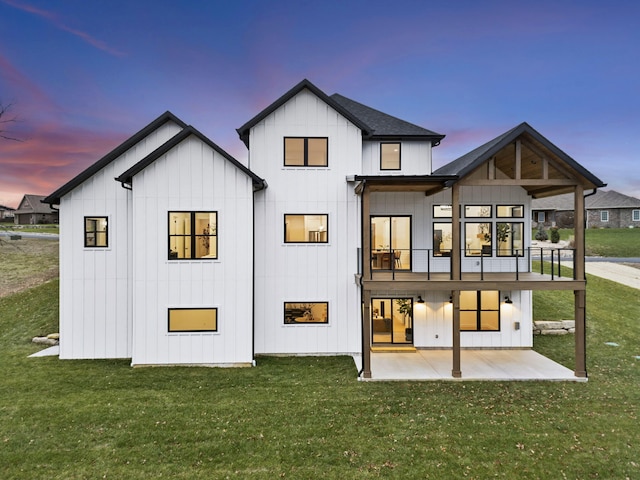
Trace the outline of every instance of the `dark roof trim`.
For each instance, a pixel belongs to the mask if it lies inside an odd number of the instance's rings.
[[[252,179],[255,191],[264,189],[267,185],[265,180],[259,177],[254,173],[199,131],[192,126],[188,126],[173,137],[119,176],[115,180],[120,182],[124,185],[126,184],[131,185],[134,176],[159,158],[167,153],[184,140],[193,135],[216,151],[240,170]]]
[[[451,181],[459,179],[454,175],[387,175],[383,176],[377,175],[355,175],[354,177],[355,181],[365,181],[372,184],[403,184],[414,183],[418,184],[422,183],[441,184],[445,184]]]
[[[370,134],[371,128],[354,115],[332,99],[307,79],[304,79],[275,101],[243,125],[236,130],[244,143],[249,149],[249,137],[250,129],[265,118],[283,105],[304,89],[308,89],[310,91],[328,105],[337,111],[344,117],[361,129],[365,136]]]
[[[433,172],[438,175],[456,175],[461,178],[470,173],[483,163],[496,154],[523,134],[527,134],[551,151],[551,152],[598,188],[606,186],[602,181],[565,153],[534,129],[528,123],[524,122],[514,128],[473,150]]]
[[[186,124],[170,112],[167,111],[161,115],[141,130],[96,162],[83,171],[78,175],[51,194],[42,200],[42,202],[50,205],[59,204],[61,198],[123,154],[129,149],[153,132],[166,123],[171,121],[177,124],[182,128],[186,128]]]

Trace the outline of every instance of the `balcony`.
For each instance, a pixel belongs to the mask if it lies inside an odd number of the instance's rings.
[[[434,290],[447,290],[483,288],[534,290],[553,290],[584,289],[584,279],[576,278],[576,249],[566,248],[545,248],[530,247],[512,252],[498,249],[485,249],[480,250],[464,249],[460,252],[461,275],[454,275],[451,250],[415,249],[396,249],[392,251],[374,250],[371,254],[369,268],[362,269],[362,250],[358,249],[358,277],[365,287],[371,289],[381,288],[395,290],[416,288],[416,282],[429,284],[428,288]]]

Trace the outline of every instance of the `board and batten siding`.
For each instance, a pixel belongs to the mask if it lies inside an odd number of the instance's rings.
[[[190,136],[135,176],[133,180],[133,248],[136,253],[133,262],[134,319],[132,364],[247,365],[252,362],[252,296],[253,188],[251,179],[216,151],[195,136]],[[218,258],[209,260],[169,260],[168,215],[169,211],[217,211]],[[168,332],[168,308],[217,308],[217,332]]]
[[[60,359],[127,358],[131,357],[132,308],[131,289],[131,243],[130,192],[122,188],[114,179],[180,131],[181,127],[172,122],[167,122],[60,199]],[[84,248],[84,216],[106,216],[108,220],[108,248]]]
[[[250,133],[250,168],[258,175],[267,180],[269,187],[255,195],[255,352],[266,354],[337,354],[358,352],[361,348],[360,290],[354,279],[357,268],[357,251],[360,241],[359,199],[345,177],[361,172],[362,144],[361,131],[336,111],[306,89],[296,95],[253,127]],[[284,137],[328,137],[328,167],[284,167],[284,141]],[[324,244],[284,244],[284,214],[328,214],[328,242]],[[284,302],[329,302],[328,324],[284,324]]]
[[[432,157],[432,148],[431,141],[403,140],[379,140],[375,141],[363,141],[363,160],[362,175],[427,175],[431,173]],[[380,170],[380,148],[381,143],[401,143],[400,170]]]

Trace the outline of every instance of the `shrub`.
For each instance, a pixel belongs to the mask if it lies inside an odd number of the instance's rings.
[[[552,243],[558,243],[560,239],[560,233],[558,227],[552,227],[550,230],[550,239]]]
[[[537,231],[535,235],[535,239],[539,241],[544,241],[548,240],[548,236],[543,224],[541,222],[538,227]]]

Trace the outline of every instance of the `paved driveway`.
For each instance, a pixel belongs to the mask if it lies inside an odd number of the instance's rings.
[[[587,273],[593,275],[617,282],[640,290],[640,269],[613,262],[599,261],[589,261],[585,263],[585,268]]]

